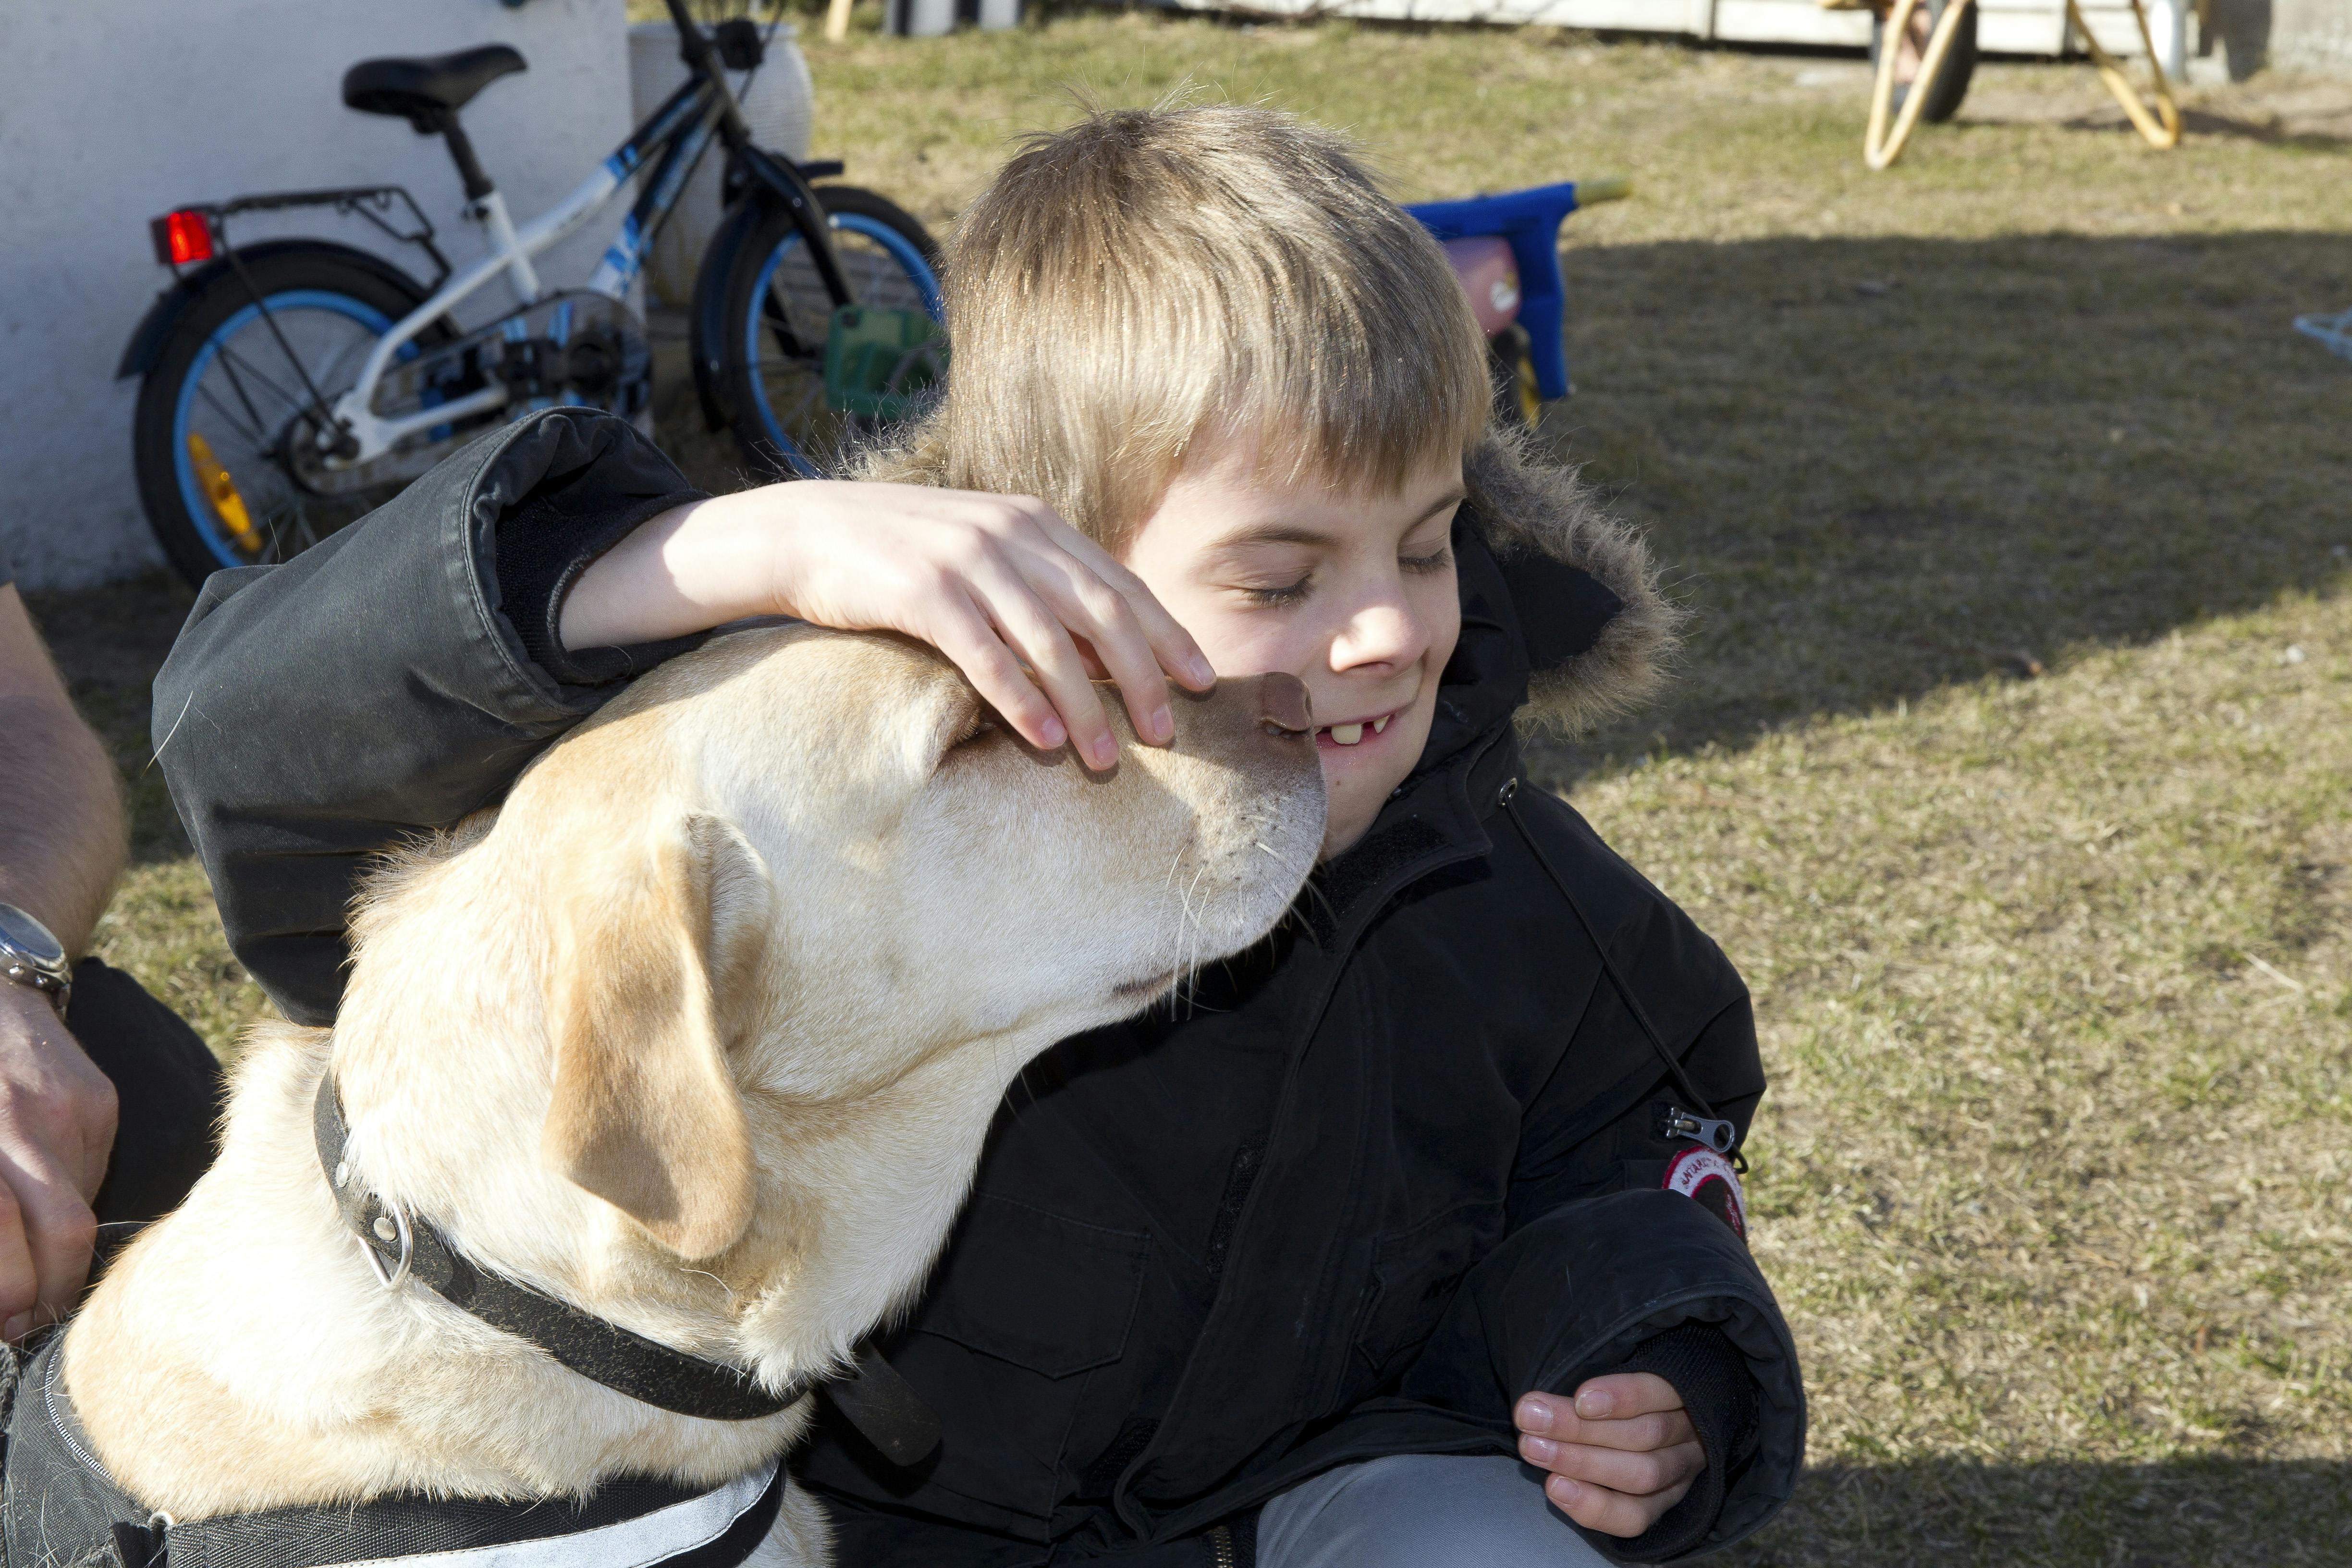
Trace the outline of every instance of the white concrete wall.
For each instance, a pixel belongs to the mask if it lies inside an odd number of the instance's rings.
[[[464,114],[478,152],[520,221],[581,181],[632,125],[623,0],[530,0],[519,9],[478,0],[0,0],[0,540],[26,584],[67,587],[103,581],[161,563],[137,499],[130,453],[136,382],[111,378],[132,329],[170,275],[152,259],[147,220],[176,205],[271,189],[394,183],[408,184],[459,265],[481,251],[478,230],[457,217],[463,196],[442,142],[417,136],[404,121],[353,113],[341,104],[340,81],[348,65],[373,55],[439,53],[496,41],[518,47],[530,69],[489,85]],[[382,251],[420,279],[431,275],[425,258],[382,243],[363,223],[315,209],[233,228],[233,238],[310,232]],[[541,262],[549,282],[583,281],[618,220],[619,204]],[[504,303],[502,286],[480,297]]]
[[[2274,0],[2270,9],[2269,52],[2278,64],[2340,75],[2352,75],[2352,0]]]

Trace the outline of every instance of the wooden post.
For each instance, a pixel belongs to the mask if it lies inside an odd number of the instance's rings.
[[[845,38],[850,22],[852,0],[830,0],[824,27],[824,36],[829,42],[840,42]]]

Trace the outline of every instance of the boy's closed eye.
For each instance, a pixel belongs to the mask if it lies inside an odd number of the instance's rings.
[[[1252,563],[1252,568],[1235,567],[1226,586],[1254,605],[1272,606],[1293,605],[1307,599],[1316,584],[1318,563],[1300,562],[1292,551],[1285,550],[1291,558],[1280,563]],[[1430,576],[1451,569],[1450,518],[1447,526],[1428,531],[1421,537],[1407,540],[1400,547],[1396,563],[1402,575]]]

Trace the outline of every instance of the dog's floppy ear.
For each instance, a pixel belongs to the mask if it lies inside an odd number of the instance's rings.
[[[554,934],[547,1006],[554,1055],[553,1102],[542,1133],[542,1158],[575,1184],[623,1210],[667,1247],[688,1259],[715,1255],[740,1237],[752,1215],[755,1173],[740,1094],[729,1068],[727,999],[745,990],[767,936],[772,894],[760,857],[730,826],[705,815],[677,817],[611,853],[587,853],[566,867],[551,913]]]

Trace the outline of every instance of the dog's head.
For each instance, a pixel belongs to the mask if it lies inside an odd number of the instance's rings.
[[[404,1184],[424,1209],[473,1211],[476,1234],[509,1229],[456,1164],[461,1156],[505,1193],[522,1185],[511,1133],[538,1114],[534,1177],[593,1195],[626,1221],[605,1228],[596,1274],[689,1259],[736,1293],[767,1291],[806,1240],[793,1234],[878,1187],[959,1201],[992,1107],[1018,1068],[1055,1039],[1139,1011],[1193,965],[1240,950],[1273,928],[1309,872],[1323,827],[1323,790],[1302,687],[1285,675],[1226,681],[1209,697],[1176,699],[1177,742],[1164,750],[1125,742],[1112,776],[1026,748],[943,661],[903,640],[783,627],[732,634],[651,674],[532,765],[486,831],[383,880],[359,927],[359,955],[336,1047],[339,1070],[360,1105],[415,1098],[419,1063],[383,1043],[407,1005],[410,1027],[466,1028],[480,1105],[401,1115],[378,1148],[430,1138],[447,1146]],[[483,980],[468,994],[505,1018],[415,1019],[435,928],[491,929],[525,973]],[[347,1025],[377,1020],[346,1050]]]

